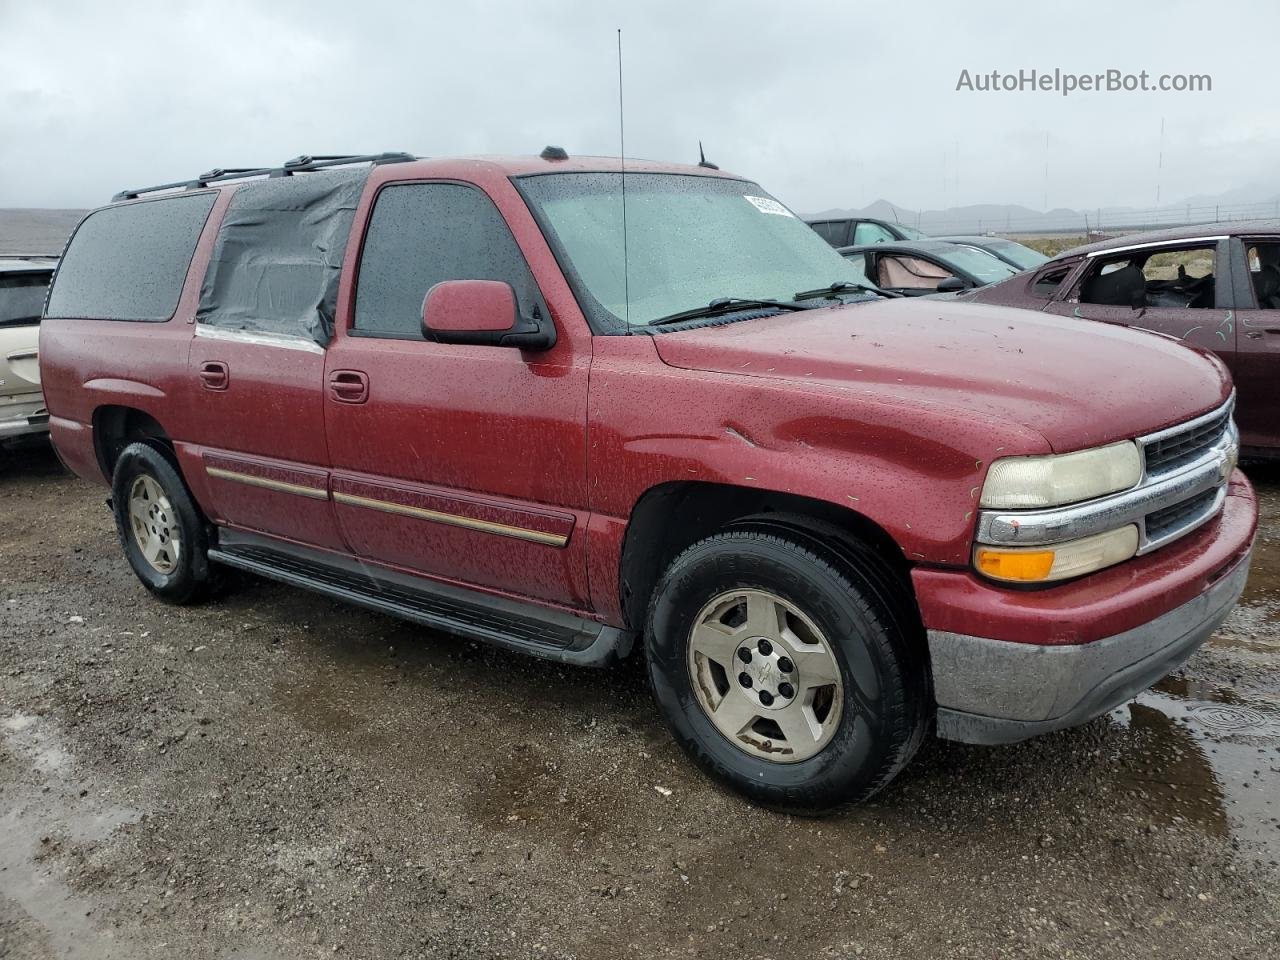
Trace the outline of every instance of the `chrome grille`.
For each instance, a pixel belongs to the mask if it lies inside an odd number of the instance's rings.
[[[1145,484],[1155,483],[1202,470],[1208,462],[1234,466],[1234,452],[1226,462],[1220,458],[1238,443],[1238,434],[1232,419],[1234,394],[1218,409],[1186,422],[1137,440],[1144,457]],[[1218,513],[1224,502],[1230,468],[1222,467],[1208,487],[1208,478],[1186,496],[1147,514],[1140,526],[1140,553],[1146,553],[1193,531]]]
[[[1233,402],[1229,401],[1226,405],[1211,413],[1140,440],[1144,452],[1145,468],[1148,476],[1161,476],[1172,473],[1200,459],[1218,444],[1226,431],[1230,429]]]
[[[1145,518],[1145,534],[1148,541],[1163,542],[1178,532],[1203,518],[1214,510],[1220,488],[1213,488],[1191,498],[1148,514]]]

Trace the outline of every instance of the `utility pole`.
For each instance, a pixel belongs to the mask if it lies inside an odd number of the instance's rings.
[[[1165,119],[1162,115],[1160,123],[1160,129],[1158,159],[1156,181],[1156,194],[1155,203],[1158,208],[1160,204],[1161,194],[1161,184],[1163,160],[1163,150],[1165,127]]]

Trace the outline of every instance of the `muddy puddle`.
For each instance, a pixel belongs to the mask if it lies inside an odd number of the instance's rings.
[[[1169,677],[1110,715],[1113,722],[1133,732],[1136,756],[1126,779],[1147,799],[1157,818],[1171,824],[1193,823],[1215,836],[1227,837],[1242,854],[1258,859],[1280,862],[1280,702],[1246,700],[1229,688],[1178,677]]]
[[[63,846],[105,843],[119,828],[138,822],[143,812],[96,796],[91,784],[77,777],[74,761],[55,725],[45,718],[19,712],[0,719],[0,741],[5,751],[27,766],[28,774],[0,794],[0,898],[14,902],[37,924],[51,953],[59,957],[109,960],[137,955],[108,930],[101,930],[93,920],[96,904],[71,890],[56,855]]]

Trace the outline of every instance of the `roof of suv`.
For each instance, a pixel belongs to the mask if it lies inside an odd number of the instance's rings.
[[[1233,221],[1196,224],[1122,235],[1065,250],[1058,254],[1054,259],[1147,244],[1223,236],[1266,234],[1280,234],[1280,219],[1268,219],[1248,221]]]
[[[235,187],[247,181],[269,177],[291,176],[372,163],[373,170],[385,166],[394,168],[399,175],[396,179],[449,175],[461,165],[483,165],[511,177],[556,173],[622,172],[638,174],[659,173],[705,176],[739,180],[746,179],[708,165],[688,165],[629,158],[591,156],[568,156],[562,152],[557,156],[473,156],[420,158],[402,153],[340,157],[298,157],[278,167],[238,168],[216,168],[189,180],[121,191],[113,198],[114,202],[136,199],[144,194],[163,193],[212,188]]]

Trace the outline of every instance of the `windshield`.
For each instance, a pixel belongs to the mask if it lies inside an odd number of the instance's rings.
[[[987,242],[991,248],[1007,259],[1013,262],[1021,269],[1029,269],[1044,263],[1048,261],[1048,257],[1015,241],[1005,240],[991,240]]]
[[[621,175],[613,173],[568,173],[525,177],[517,183],[549,234],[561,265],[597,329],[614,332],[644,325],[725,297],[790,301],[798,292],[822,288],[841,281],[866,285],[865,277],[807,225],[754,183],[705,175],[626,174],[626,273],[624,278]]]
[[[37,273],[5,274],[0,273],[0,325],[32,324],[38,322],[42,311],[50,275],[46,273]]]
[[[976,247],[958,244],[940,254],[944,261],[968,273],[985,284],[1002,280],[1017,273],[1017,269],[986,251]]]
[[[927,235],[916,229],[900,223],[895,223],[894,226],[902,235],[906,239],[913,240],[928,239]]]

